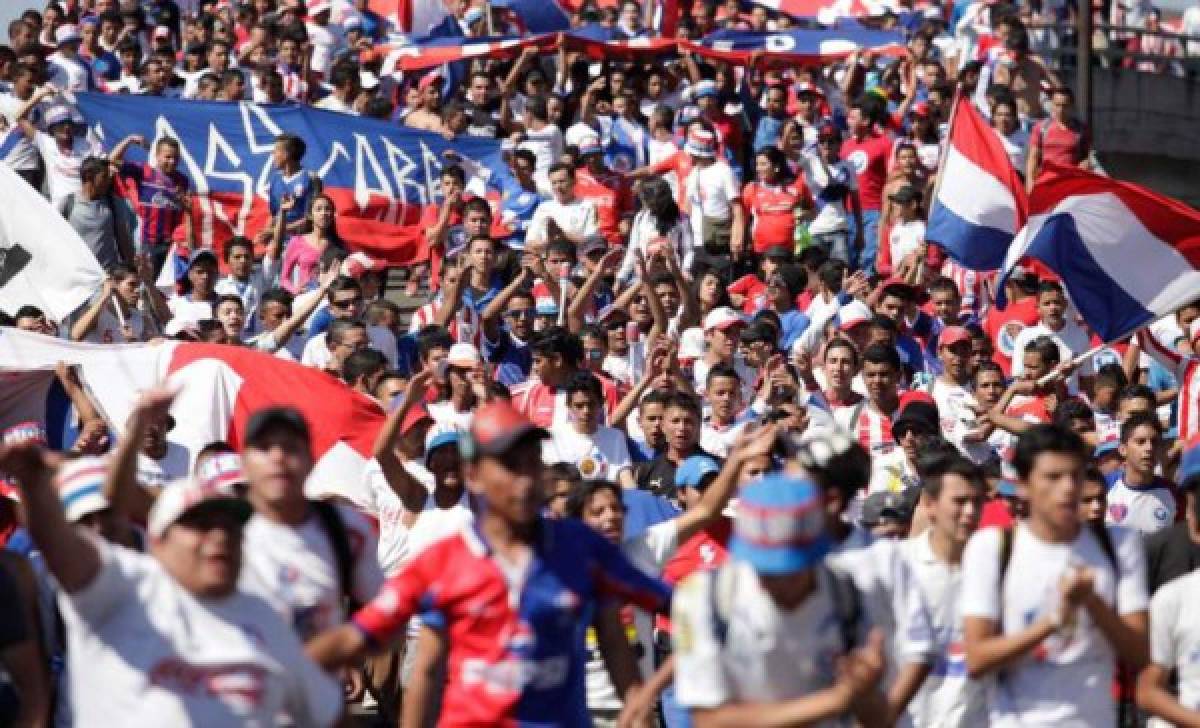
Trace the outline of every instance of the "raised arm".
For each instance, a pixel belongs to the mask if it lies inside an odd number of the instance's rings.
[[[28,117],[30,111],[42,101],[58,93],[53,87],[46,85],[35,90],[29,100],[25,101],[18,109],[16,115],[16,121],[21,127],[26,137],[31,140],[35,138],[38,131],[36,127]]]
[[[112,304],[112,296],[115,286],[112,278],[108,277],[104,281],[99,295],[79,317],[71,327],[69,334],[72,341],[81,341],[87,337],[95,327],[105,306]]]
[[[395,441],[400,431],[400,427],[409,411],[423,401],[425,394],[433,380],[433,371],[423,370],[414,375],[408,384],[403,403],[390,413],[377,435],[373,449],[373,456],[379,464],[386,481],[408,511],[418,513],[423,509],[427,492],[424,486],[410,474],[395,452]]]
[[[104,495],[115,511],[137,522],[145,522],[158,493],[138,484],[136,476],[138,455],[147,429],[155,423],[165,418],[176,395],[175,391],[160,388],[146,391],[140,397],[129,417],[125,431],[119,439],[117,448],[111,460],[104,485]]]
[[[616,249],[608,252],[585,280],[573,297],[566,313],[566,321],[568,329],[573,333],[578,333],[583,327],[586,314],[592,302],[594,292],[599,283],[607,272],[611,272],[620,261],[624,254],[622,250]]]
[[[485,335],[490,340],[495,341],[499,333],[498,324],[511,298],[531,283],[536,274],[535,266],[539,266],[544,271],[540,258],[533,254],[527,252],[522,255],[522,267],[517,276],[490,301],[481,315],[481,323]]]
[[[307,296],[303,305],[293,310],[292,314],[276,328],[272,332],[276,344],[270,353],[274,353],[284,346],[294,333],[302,328],[325,298],[331,285],[339,276],[339,267],[334,266],[320,275],[319,286],[314,295]]]
[[[113,149],[109,155],[109,161],[113,164],[119,166],[123,161],[124,156],[130,146],[135,145],[145,148],[148,142],[144,136],[137,134],[131,134],[122,139]]]
[[[0,448],[0,470],[14,477],[25,510],[27,527],[49,570],[66,593],[75,594],[88,586],[99,572],[101,565],[99,554],[91,541],[66,521],[57,492],[52,483],[52,456],[37,445],[28,442]]]
[[[769,455],[774,447],[777,431],[776,425],[772,424],[742,437],[733,447],[720,472],[705,491],[700,501],[677,518],[677,541],[682,543],[706,526],[722,512],[737,487],[743,466],[752,459]]]
[[[166,299],[156,286],[153,263],[148,254],[143,253],[135,258],[139,278],[142,283],[142,293],[146,301],[149,312],[161,329],[173,316],[167,303]]]

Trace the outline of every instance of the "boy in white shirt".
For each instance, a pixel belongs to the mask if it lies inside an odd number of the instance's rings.
[[[716,571],[697,571],[676,589],[671,616],[678,702],[689,709],[696,724],[764,725],[770,716],[774,723],[835,726],[850,714],[865,725],[884,724],[889,710],[879,687],[884,668],[884,635],[875,629],[864,647],[859,647],[864,625],[856,606],[856,589],[841,571],[824,563],[831,546],[819,489],[812,482],[780,475],[768,475],[741,490],[730,548],[731,560]]]
[[[550,167],[548,175],[553,198],[542,202],[535,211],[527,234],[526,243],[535,245],[547,243],[562,237],[577,246],[597,231],[597,215],[593,201],[576,198],[575,192],[575,170],[568,165],[557,163]]]
[[[732,253],[736,259],[743,249],[746,224],[740,189],[731,167],[717,156],[717,140],[712,132],[698,128],[691,132],[683,150],[693,159],[693,169],[684,182],[684,192],[690,213],[691,227],[696,240],[711,254]]]
[[[926,468],[921,503],[926,513],[930,528],[901,544],[901,549],[929,611],[938,655],[920,689],[909,704],[908,713],[913,725],[925,728],[966,728],[987,725],[987,707],[984,686],[967,678],[962,642],[961,596],[962,554],[970,537],[978,526],[988,485],[977,465],[960,456],[954,455],[940,459]]]
[[[576,466],[585,480],[601,479],[619,483],[623,488],[637,488],[632,469],[632,462],[623,431],[598,424],[603,416],[604,399],[602,387],[596,376],[586,371],[577,371],[565,382],[564,389],[570,422],[552,426],[550,430],[551,439],[544,448],[543,458],[546,463],[566,462]]]
[[[1028,516],[1011,530],[985,529],[971,538],[963,557],[962,615],[967,668],[971,679],[991,678],[989,701],[991,725],[995,728],[1076,728],[1115,724],[1117,711],[1111,690],[1117,659],[1139,666],[1146,661],[1147,604],[1145,559],[1138,535],[1125,529],[1084,526],[1080,518],[1081,474],[1088,455],[1082,440],[1075,432],[1053,425],[1037,425],[1020,435],[1011,460],[1027,496]]]

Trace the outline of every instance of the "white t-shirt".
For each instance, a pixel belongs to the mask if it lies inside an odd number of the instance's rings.
[[[699,571],[685,579],[675,591],[671,615],[676,666],[676,699],[686,708],[713,708],[733,702],[772,702],[802,697],[830,687],[834,683],[836,659],[846,651],[843,636],[839,627],[840,619],[828,571],[818,571],[817,588],[795,609],[783,611],[763,589],[753,567],[733,559],[716,571]],[[713,613],[713,589],[710,583],[717,578],[716,602],[728,626],[724,640],[719,639]],[[840,720],[814,724],[821,726],[844,726]],[[859,640],[865,633],[868,619],[859,624]]]
[[[741,435],[750,420],[736,421],[728,426],[718,426],[712,423],[711,419],[706,418],[701,427],[700,446],[707,452],[719,458],[727,458],[731,447]]]
[[[38,153],[33,141],[29,140],[20,130],[16,128],[15,133],[14,147],[4,159],[14,170],[29,170],[36,169],[38,165]],[[0,97],[0,115],[6,120],[5,129],[12,128],[18,126],[17,113],[25,103],[11,93],[2,93]],[[46,106],[45,102],[40,102],[28,113],[28,118],[36,124],[40,122],[42,114]]]
[[[1157,482],[1147,487],[1130,487],[1120,476],[1108,490],[1107,498],[1106,523],[1132,529],[1144,535],[1148,535],[1168,527],[1174,523],[1177,507],[1175,499],[1170,489]]]
[[[455,407],[452,401],[448,401],[438,402],[427,405],[428,412],[439,430],[466,432],[470,429],[474,413],[473,409],[460,413]]]
[[[1195,571],[1171,581],[1160,588],[1153,596],[1150,608],[1150,660],[1165,670],[1176,670],[1178,675],[1178,697],[1182,706],[1193,711],[1200,711],[1200,623],[1194,617],[1194,605],[1200,602],[1200,573]],[[1160,728],[1170,725],[1154,718],[1149,724],[1154,728]]]
[[[68,58],[59,51],[46,58],[47,69],[49,77],[48,83],[58,89],[74,92],[83,92],[91,90],[92,80],[90,69],[85,63],[78,58]]]
[[[555,199],[549,199],[539,204],[533,215],[527,234],[528,239],[539,240],[548,240],[547,221],[553,219],[560,229],[570,235],[583,237],[595,234],[597,230],[597,217],[594,203],[590,200],[576,199],[569,203],[564,204]]]
[[[887,643],[887,672],[884,683],[889,686],[899,667],[911,663],[934,664],[938,654],[926,604],[897,542],[889,539],[876,539],[869,532],[856,527],[844,541],[836,545],[826,560],[830,566],[851,577],[862,596],[862,609],[868,621],[889,636]]]
[[[327,332],[322,332],[310,338],[305,344],[300,362],[304,365],[320,369],[324,369],[333,357],[326,343]],[[374,326],[368,326],[366,330],[370,347],[379,351],[387,358],[391,366],[395,366],[396,356],[396,345],[394,336],[384,327]]]
[[[1090,528],[1084,527],[1072,543],[1047,543],[1040,540],[1021,522],[1013,530],[1011,554],[1003,584],[999,581],[1001,530],[985,529],[972,536],[963,557],[962,615],[999,621],[1003,634],[1014,634],[1057,608],[1060,600],[1058,583],[1071,563],[1092,569],[1096,595],[1123,615],[1145,610],[1148,605],[1143,547],[1137,533],[1121,528],[1109,528],[1120,571],[1118,579],[1106,554]],[[1005,668],[1003,680],[989,679],[990,716],[992,728],[1081,728],[1115,724],[1116,712],[1111,690],[1116,660],[1115,652],[1083,608],[1075,616],[1075,627],[1066,634],[1052,635],[1019,661]]]
[[[172,320],[181,323],[197,323],[204,320],[210,320],[215,318],[214,305],[212,301],[204,300],[198,301],[191,299],[190,295],[173,295],[167,301],[168,307],[172,314]]]
[[[343,43],[339,28],[331,25],[318,25],[314,23],[308,23],[306,27],[309,41],[312,45],[313,49],[310,62],[312,70],[328,77],[332,66],[334,56]]]
[[[1084,330],[1068,319],[1065,321],[1063,329],[1057,332],[1052,331],[1040,321],[1035,325],[1024,328],[1017,336],[1013,344],[1012,371],[1013,378],[1018,378],[1023,374],[1024,366],[1023,355],[1028,344],[1041,336],[1048,336],[1055,340],[1060,352],[1060,361],[1065,362],[1091,348],[1090,338]],[[1084,360],[1080,367],[1068,378],[1068,387],[1071,392],[1078,392],[1078,375],[1090,376],[1094,373],[1091,358]]]
[[[889,251],[893,268],[897,266],[909,255],[915,251],[924,240],[926,231],[926,226],[923,220],[918,219],[908,222],[898,221],[892,224],[888,236]]]
[[[535,179],[540,193],[547,196],[552,195],[548,179],[548,169],[561,159],[565,146],[563,133],[556,124],[548,124],[539,130],[526,129],[525,140],[521,142],[520,148],[530,150],[535,155]],[[519,113],[514,109],[514,114]]]
[[[65,152],[60,149],[54,136],[38,131],[34,139],[34,143],[45,164],[46,174],[46,185],[52,205],[61,210],[60,203],[70,194],[78,194],[81,190],[80,166],[85,158],[102,153],[99,148],[84,137],[74,136],[71,148]]]
[[[300,638],[305,640],[344,621],[342,606],[343,589],[340,584],[335,551],[318,515],[314,511],[300,527],[277,523],[256,514],[246,525],[243,540],[243,568],[240,581],[241,588],[266,600],[291,624]],[[375,596],[384,580],[376,556],[376,539],[366,518],[351,508],[338,504],[336,508],[344,526],[354,559],[353,584],[348,590],[360,603],[366,603]]]
[[[81,726],[275,725],[281,713],[291,715],[296,725],[329,725],[342,713],[342,687],[308,659],[297,637],[263,599],[239,591],[222,599],[199,599],[184,589],[153,558],[95,539],[93,543],[101,559],[100,570],[90,584],[75,594],[60,593],[59,605],[67,633],[68,680],[74,713]]]
[[[740,190],[732,169],[723,161],[718,160],[705,167],[695,166],[689,174],[684,184],[685,196],[689,206],[692,230],[696,240],[703,240],[705,229],[703,223],[704,218],[719,220],[730,220],[732,216],[732,202],[740,198]]]
[[[947,382],[939,376],[932,384],[930,392],[937,406],[943,435],[975,463],[982,464],[993,458],[995,450],[985,442],[965,443],[964,438],[978,428],[976,411],[977,403],[972,393],[964,386]]]
[[[810,233],[815,235],[848,230],[850,222],[844,199],[826,201],[821,199],[817,193],[830,184],[830,176],[836,178],[851,191],[858,189],[857,176],[853,166],[844,160],[840,160],[833,164],[823,163],[816,154],[805,154],[803,160],[805,181],[816,197],[816,214],[808,227]]]
[[[565,462],[576,466],[585,479],[600,479],[617,482],[620,471],[632,469],[632,462],[623,431],[608,426],[599,426],[593,435],[579,434],[572,424],[556,424],[550,428],[551,440],[543,446],[543,459],[546,464]]]
[[[656,577],[660,576],[664,565],[674,554],[678,546],[677,518],[653,525],[622,544],[622,550],[628,560],[645,573]],[[598,648],[598,642],[594,628],[588,627],[585,634],[585,642],[588,652],[588,660],[585,666],[585,684],[588,708],[594,710],[616,710],[621,708],[622,703],[609,677]],[[631,641],[641,645],[641,655],[638,660],[642,676],[647,677],[653,673],[653,624],[651,615],[640,609],[634,609],[633,624],[627,625],[627,634]]]
[[[984,684],[967,678],[961,614],[961,566],[948,564],[937,557],[930,544],[930,534],[928,530],[923,534],[900,543],[900,550],[912,572],[914,581],[928,609],[938,655],[929,674],[908,706],[908,713],[914,725],[923,728],[970,728],[987,725],[987,707]]]
[[[142,341],[146,340],[147,326],[147,318],[139,309],[132,309],[125,318],[133,336],[132,340],[126,338],[120,320],[114,311],[115,303],[110,301],[101,310],[92,329],[82,340],[91,343],[125,343]]]
[[[402,502],[387,482],[377,461],[372,459],[364,469],[363,475],[367,501],[363,509],[377,519],[379,526],[377,559],[385,574],[391,575],[405,562],[409,553],[409,536],[417,515],[405,508]],[[405,460],[403,467],[431,493],[435,487],[435,477],[420,463]]]

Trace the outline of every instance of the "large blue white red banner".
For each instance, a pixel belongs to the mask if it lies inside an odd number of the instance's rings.
[[[610,39],[596,26],[583,27],[568,33],[553,33],[530,36],[502,36],[471,38],[429,37],[408,45],[385,49],[383,72],[422,70],[457,61],[483,57],[505,59],[514,57],[526,48],[536,48],[543,53],[555,52],[561,46],[580,52],[595,60],[635,60],[668,56],[684,51],[719,60],[745,64],[753,53],[767,60],[791,63],[817,63],[845,57],[855,52],[870,50],[880,54],[900,56],[905,52],[903,35],[898,31],[882,31],[854,25],[834,28],[792,29],[776,32],[720,31],[697,41],[663,37],[647,37],[628,39]]]
[[[302,166],[316,173],[339,209],[338,231],[351,247],[398,266],[427,259],[428,251],[418,223],[424,210],[438,198],[439,172],[448,148],[489,168],[503,163],[498,142],[463,137],[449,142],[439,135],[407,129],[386,122],[298,106],[264,106],[248,103],[181,101],[125,95],[78,94],[78,105],[88,124],[109,148],[129,134],[141,134],[151,142],[166,135],[181,141],[180,170],[190,179],[197,196],[195,216],[200,244],[214,245],[231,235],[261,230],[268,220],[267,187],[274,168],[270,159],[275,137],[286,131],[301,137],[308,147]],[[134,147],[128,155],[137,162],[144,152]]]

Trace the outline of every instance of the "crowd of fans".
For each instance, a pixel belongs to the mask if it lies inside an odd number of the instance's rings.
[[[1067,17],[1067,7],[997,2],[886,8],[871,22],[906,33],[901,57],[864,50],[819,66],[792,67],[756,51],[738,65],[687,54],[644,62],[592,61],[572,51],[475,61],[415,74],[391,71],[389,23],[360,0],[56,1],[13,22],[0,52],[2,161],[49,198],[109,273],[93,300],[62,322],[29,305],[4,313],[3,325],[101,346],[168,339],[247,347],[326,372],[386,411],[366,472],[321,485],[322,501],[304,496],[314,463],[313,424],[285,405],[255,412],[234,446],[216,441],[191,454],[171,442],[173,390],[139,392],[129,420],[108,422],[72,367],[59,367],[57,388],[71,409],[61,433],[42,421],[9,426],[0,447],[0,723],[20,725],[329,725],[360,705],[388,725],[691,725],[1136,726],[1152,715],[1176,725],[1200,725],[1200,623],[1187,617],[1199,556],[1200,302],[1120,342],[1100,347],[1052,273],[1030,263],[1003,281],[1007,307],[997,307],[997,274],[965,269],[925,236],[937,173],[954,99],[972,98],[1030,188],[1045,163],[1094,166],[1088,128],[1073,117],[1074,95],[1045,58],[1044,20]],[[338,234],[345,219],[294,133],[275,138],[266,193],[271,221],[209,249],[197,235],[195,183],[181,171],[179,139],[95,139],[71,101],[81,91],[215,101],[308,105],[443,135],[500,140],[503,168],[448,152],[420,228],[430,256],[402,271],[382,271]],[[764,4],[682,2],[679,34],[696,39],[719,29],[783,30],[796,22]],[[618,39],[650,35],[647,8],[632,0],[597,8],[588,0],[571,22],[606,25]],[[466,38],[514,32],[518,18],[501,5],[459,4],[449,22]],[[173,286],[161,276],[174,251],[186,251]],[[398,291],[423,298],[413,311],[396,305]],[[131,146],[145,148],[147,162],[126,161]]]

